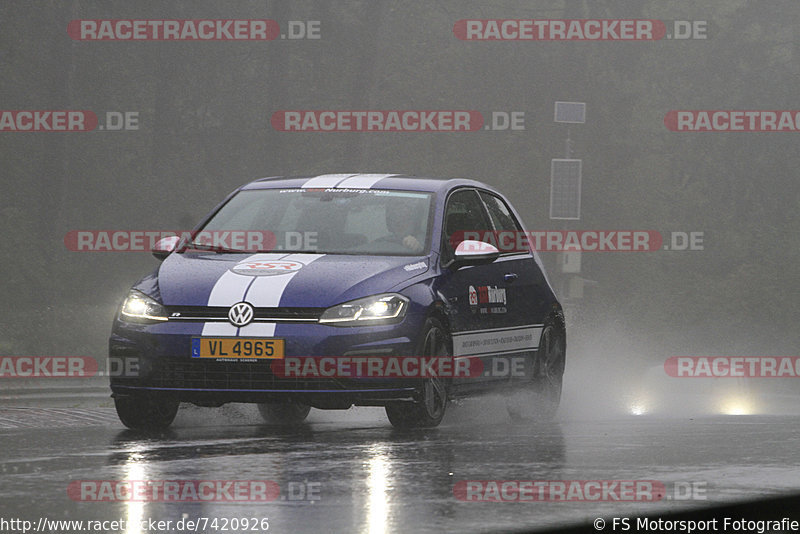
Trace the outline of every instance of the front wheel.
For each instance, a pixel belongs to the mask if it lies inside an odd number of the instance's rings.
[[[120,421],[127,427],[134,430],[162,430],[170,426],[176,417],[179,406],[179,401],[170,399],[147,396],[123,396],[114,398],[115,407]]]
[[[546,420],[554,417],[559,406],[562,388],[563,376],[565,368],[566,346],[564,331],[551,324],[545,327],[542,334],[532,377],[528,383],[510,396],[507,401],[507,409],[512,420],[541,419]]]
[[[398,428],[431,427],[438,426],[444,416],[448,400],[447,386],[444,380],[438,377],[424,379],[418,391],[414,402],[398,403],[387,405],[385,409],[388,419],[393,426]],[[439,320],[434,318],[429,318],[424,325],[418,356],[427,357],[437,357],[446,358],[451,356],[450,350],[449,337],[445,329]]]
[[[264,421],[271,424],[286,425],[295,425],[304,421],[310,412],[310,406],[299,403],[292,402],[288,403],[266,403],[258,404],[258,409]]]

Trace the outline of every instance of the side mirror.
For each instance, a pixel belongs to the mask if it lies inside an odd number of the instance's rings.
[[[152,252],[153,256],[162,262],[170,253],[174,251],[177,245],[180,240],[180,236],[169,236],[159,240],[153,247]]]
[[[473,240],[466,240],[459,243],[455,250],[454,258],[447,267],[456,270],[465,266],[479,265],[492,263],[500,256],[500,252],[494,245],[484,242]]]

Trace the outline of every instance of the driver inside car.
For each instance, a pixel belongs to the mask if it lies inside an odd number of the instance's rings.
[[[393,242],[400,243],[409,251],[415,253],[419,253],[423,251],[424,247],[424,241],[418,237],[420,225],[419,217],[414,205],[410,203],[402,202],[394,202],[386,204],[386,226],[390,233],[385,239]]]

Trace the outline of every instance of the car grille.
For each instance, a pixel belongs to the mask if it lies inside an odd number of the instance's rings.
[[[297,307],[255,307],[254,312],[254,321],[271,322],[317,322],[325,308]],[[228,318],[229,307],[183,306],[171,306],[166,308],[168,318],[172,321],[201,321],[212,322],[216,321],[227,322]]]

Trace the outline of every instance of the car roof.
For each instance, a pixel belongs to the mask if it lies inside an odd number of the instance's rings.
[[[340,173],[334,174],[283,177],[279,176],[267,177],[256,180],[241,187],[242,190],[263,189],[323,188],[405,190],[432,192],[445,192],[457,187],[477,187],[497,192],[493,188],[479,181],[457,178],[447,179],[439,178],[421,177],[403,174],[371,173]]]

